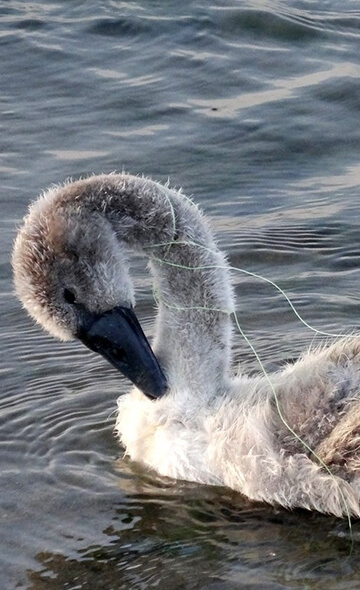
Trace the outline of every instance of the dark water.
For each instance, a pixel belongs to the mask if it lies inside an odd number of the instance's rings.
[[[61,1],[0,1],[0,158],[1,238],[0,263],[2,333],[0,419],[0,589],[211,589],[358,589],[360,585],[360,527],[354,522],[352,548],[346,522],[300,511],[293,513],[252,504],[229,490],[164,480],[125,459],[113,435],[115,398],[129,387],[111,368],[79,346],[58,344],[34,327],[13,296],[9,258],[13,236],[30,200],[49,184],[70,177],[123,169],[180,185],[205,208],[232,263],[277,281],[289,294],[305,319],[320,330],[340,332],[358,329],[360,320],[359,277],[360,93],[360,8],[353,0],[219,2],[164,0],[131,2]],[[239,319],[268,367],[295,356],[317,337],[298,321],[277,290],[236,273]],[[149,278],[140,264],[137,275],[139,312],[147,333],[152,334],[153,305]],[[258,369],[254,356],[239,335],[236,339],[237,358],[250,372]]]

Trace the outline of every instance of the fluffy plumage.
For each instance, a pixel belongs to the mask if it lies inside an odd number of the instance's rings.
[[[54,336],[69,340],[75,336],[79,319],[75,311],[64,298],[64,289],[72,289],[83,308],[100,314],[118,305],[133,305],[134,293],[128,270],[128,252],[134,249],[148,256],[159,300],[153,349],[166,375],[170,392],[153,402],[135,388],[119,398],[116,430],[130,457],[166,476],[205,483],[229,486],[253,499],[290,507],[303,507],[337,515],[350,514],[360,516],[360,341],[355,338],[339,341],[328,348],[306,353],[298,362],[270,376],[283,416],[290,428],[312,448],[332,473],[327,471],[281,420],[273,391],[265,377],[233,376],[231,368],[231,313],[235,307],[226,260],[217,248],[207,224],[197,207],[180,193],[143,178],[115,174],[94,177],[50,189],[32,206],[15,243],[13,261],[16,291],[29,313]]]

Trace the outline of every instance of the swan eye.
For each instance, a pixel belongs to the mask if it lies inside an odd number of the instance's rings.
[[[76,301],[76,297],[74,292],[69,289],[65,288],[63,292],[63,296],[65,301],[70,304],[74,304]]]

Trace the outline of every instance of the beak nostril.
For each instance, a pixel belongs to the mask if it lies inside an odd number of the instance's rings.
[[[94,336],[91,341],[91,347],[93,351],[98,352],[103,352],[106,350],[108,355],[114,361],[120,362],[124,362],[127,358],[127,354],[124,348],[111,346],[111,345],[108,339],[101,336]]]
[[[111,349],[110,353],[113,359],[120,362],[124,362],[126,360],[127,356],[126,352],[124,349],[120,348],[114,348],[112,349]]]
[[[108,341],[104,338],[100,336],[94,336],[91,340],[91,348],[93,351],[98,352],[108,347]]]

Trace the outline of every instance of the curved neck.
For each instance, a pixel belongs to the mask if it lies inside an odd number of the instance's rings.
[[[147,179],[124,175],[113,174],[90,178],[66,187],[66,200],[81,201],[87,212],[102,213],[111,224],[118,239],[132,249],[143,252],[150,260],[159,305],[154,344],[154,351],[166,373],[172,390],[196,389],[208,396],[216,393],[224,387],[230,373],[231,355],[231,328],[229,315],[233,310],[233,298],[226,261],[215,245],[210,230],[196,206],[188,199],[182,195]]]

